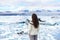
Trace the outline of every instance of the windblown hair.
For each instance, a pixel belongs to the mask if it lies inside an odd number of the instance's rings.
[[[39,26],[38,18],[36,14],[33,13],[32,16],[32,21],[35,28],[38,28]]]

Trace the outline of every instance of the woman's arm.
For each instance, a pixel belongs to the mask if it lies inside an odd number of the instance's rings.
[[[46,22],[41,20],[42,19],[37,19],[41,22]]]
[[[27,22],[33,25],[32,23],[33,22],[27,19]]]

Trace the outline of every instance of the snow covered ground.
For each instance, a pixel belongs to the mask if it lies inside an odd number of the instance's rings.
[[[18,35],[17,33],[22,31],[23,30],[27,30],[25,28],[28,26],[24,23],[18,23],[21,22],[26,21],[26,19],[31,19],[31,16],[0,16],[0,40],[29,40],[29,38],[28,34],[27,34]],[[40,20],[44,20],[46,21],[42,24],[40,24],[40,30],[38,34],[38,40],[60,40],[60,16],[37,16],[42,19]]]

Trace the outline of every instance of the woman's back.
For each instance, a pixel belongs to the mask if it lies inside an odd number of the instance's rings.
[[[32,23],[30,23],[29,33],[30,39],[31,40],[37,40],[37,36],[39,29],[39,23],[38,18],[36,14],[32,14]],[[28,27],[29,27],[29,26],[28,25]]]
[[[32,35],[37,35],[39,31],[39,27],[37,28],[35,28],[33,24],[29,24],[29,34]]]

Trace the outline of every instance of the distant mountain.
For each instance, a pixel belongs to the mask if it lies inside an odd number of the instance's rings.
[[[42,10],[36,10],[36,12],[42,12]]]
[[[47,12],[53,12],[51,10],[47,10]]]
[[[23,12],[29,12],[29,10],[23,10]]]
[[[36,13],[38,15],[58,15],[56,14],[60,15],[59,11],[60,13],[60,10],[47,10],[41,9],[43,10],[36,10],[32,11],[28,10],[20,10],[16,12],[7,11],[3,12],[0,12],[0,16],[5,15],[31,15],[32,13]]]
[[[57,10],[57,12],[60,12],[60,10]]]

